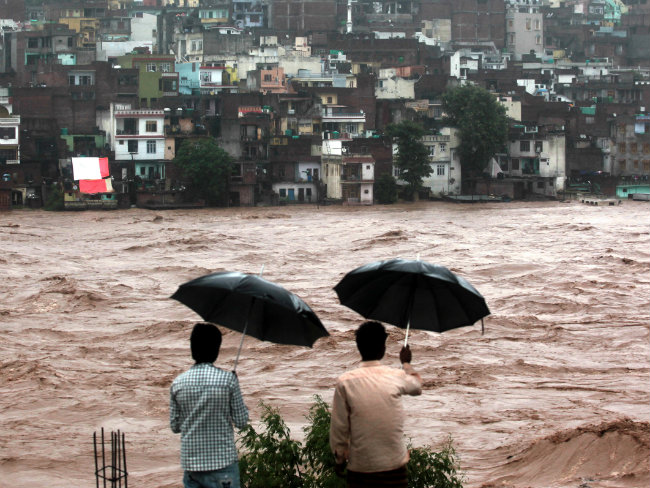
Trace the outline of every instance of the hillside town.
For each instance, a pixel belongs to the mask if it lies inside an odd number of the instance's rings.
[[[471,193],[497,199],[563,199],[580,192],[625,199],[636,193],[648,193],[650,169],[650,2],[644,0],[47,0],[0,0],[0,209],[43,207],[53,187],[61,190],[67,208],[165,208],[202,205],[186,195],[186,181],[173,160],[183,143],[212,137],[233,159],[228,185],[228,206],[243,206],[324,203],[352,205],[374,204],[377,179],[388,174],[399,180],[394,141],[385,134],[387,125],[413,120],[427,130],[421,141],[428,149],[431,171],[416,196],[421,199],[442,199]],[[471,83],[488,90],[505,109],[510,122],[506,145],[471,182],[461,168],[458,129],[445,123],[442,96],[448,89]],[[74,158],[98,158],[109,162],[101,186],[83,187],[73,172]]]

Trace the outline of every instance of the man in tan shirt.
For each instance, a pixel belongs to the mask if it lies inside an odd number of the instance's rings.
[[[338,470],[342,470],[347,461],[349,488],[377,487],[407,487],[406,470],[409,455],[404,442],[403,429],[404,416],[400,396],[405,395],[420,395],[422,380],[410,365],[411,353],[407,345],[400,352],[400,359],[404,369],[391,368],[380,363],[385,353],[386,332],[382,324],[375,322],[364,322],[356,332],[357,346],[362,358],[360,367],[345,373],[338,378],[333,399],[330,435],[330,445],[336,459]]]

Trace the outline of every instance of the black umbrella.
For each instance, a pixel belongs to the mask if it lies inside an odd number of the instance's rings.
[[[244,337],[247,334],[261,340],[281,344],[306,346],[311,347],[318,338],[329,335],[317,316],[304,301],[284,288],[255,275],[228,271],[209,274],[180,285],[172,297],[198,313],[205,321],[216,323],[230,329],[244,332],[235,363],[236,368]]]
[[[371,263],[348,272],[334,288],[342,304],[356,311],[366,318],[378,320],[407,329],[406,336],[410,327],[420,329],[441,332],[455,328],[472,324],[490,314],[484,298],[471,284],[445,267],[418,260],[393,259]]]

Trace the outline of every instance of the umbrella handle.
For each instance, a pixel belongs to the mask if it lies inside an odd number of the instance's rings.
[[[248,323],[248,319],[247,321],[240,341],[240,343],[237,354],[234,364],[233,372],[236,372],[237,367],[243,343],[246,333]]]
[[[244,340],[247,331],[248,323],[253,311],[255,300],[253,297],[252,300],[248,315],[247,316],[245,324],[237,354],[234,365],[233,372],[236,372],[237,367]]]
[[[408,338],[410,327],[410,319],[407,323],[406,334],[405,333],[404,347],[406,347],[408,343]]]

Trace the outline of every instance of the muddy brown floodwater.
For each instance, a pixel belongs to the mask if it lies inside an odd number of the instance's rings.
[[[157,212],[137,209],[108,212],[58,213],[25,210],[0,213],[0,486],[94,487],[93,433],[101,428],[125,432],[130,485],[145,488],[180,487],[179,440],[168,428],[168,389],[174,377],[190,366],[188,335],[197,315],[169,297],[182,282],[219,269],[259,273],[300,295],[320,317],[332,336],[318,341],[313,349],[283,346],[246,339],[239,370],[242,389],[253,420],[259,420],[261,400],[279,408],[297,438],[301,437],[306,413],[316,394],[331,402],[335,378],[358,361],[352,334],[361,317],[339,304],[332,288],[347,271],[371,261],[396,257],[421,259],[444,265],[469,280],[484,295],[493,314],[485,320],[486,334],[480,335],[480,325],[437,334],[414,330],[410,340],[415,365],[426,381],[422,397],[403,399],[408,415],[406,430],[415,445],[439,446],[451,434],[467,478],[466,487],[644,487],[650,484],[650,352],[649,329],[650,265],[649,208],[646,203],[626,201],[619,206],[595,207],[574,203],[509,203],[462,205],[438,203],[352,208],[314,206]],[[240,335],[227,331],[218,364],[231,369]],[[386,362],[396,366],[403,331],[391,326]]]

